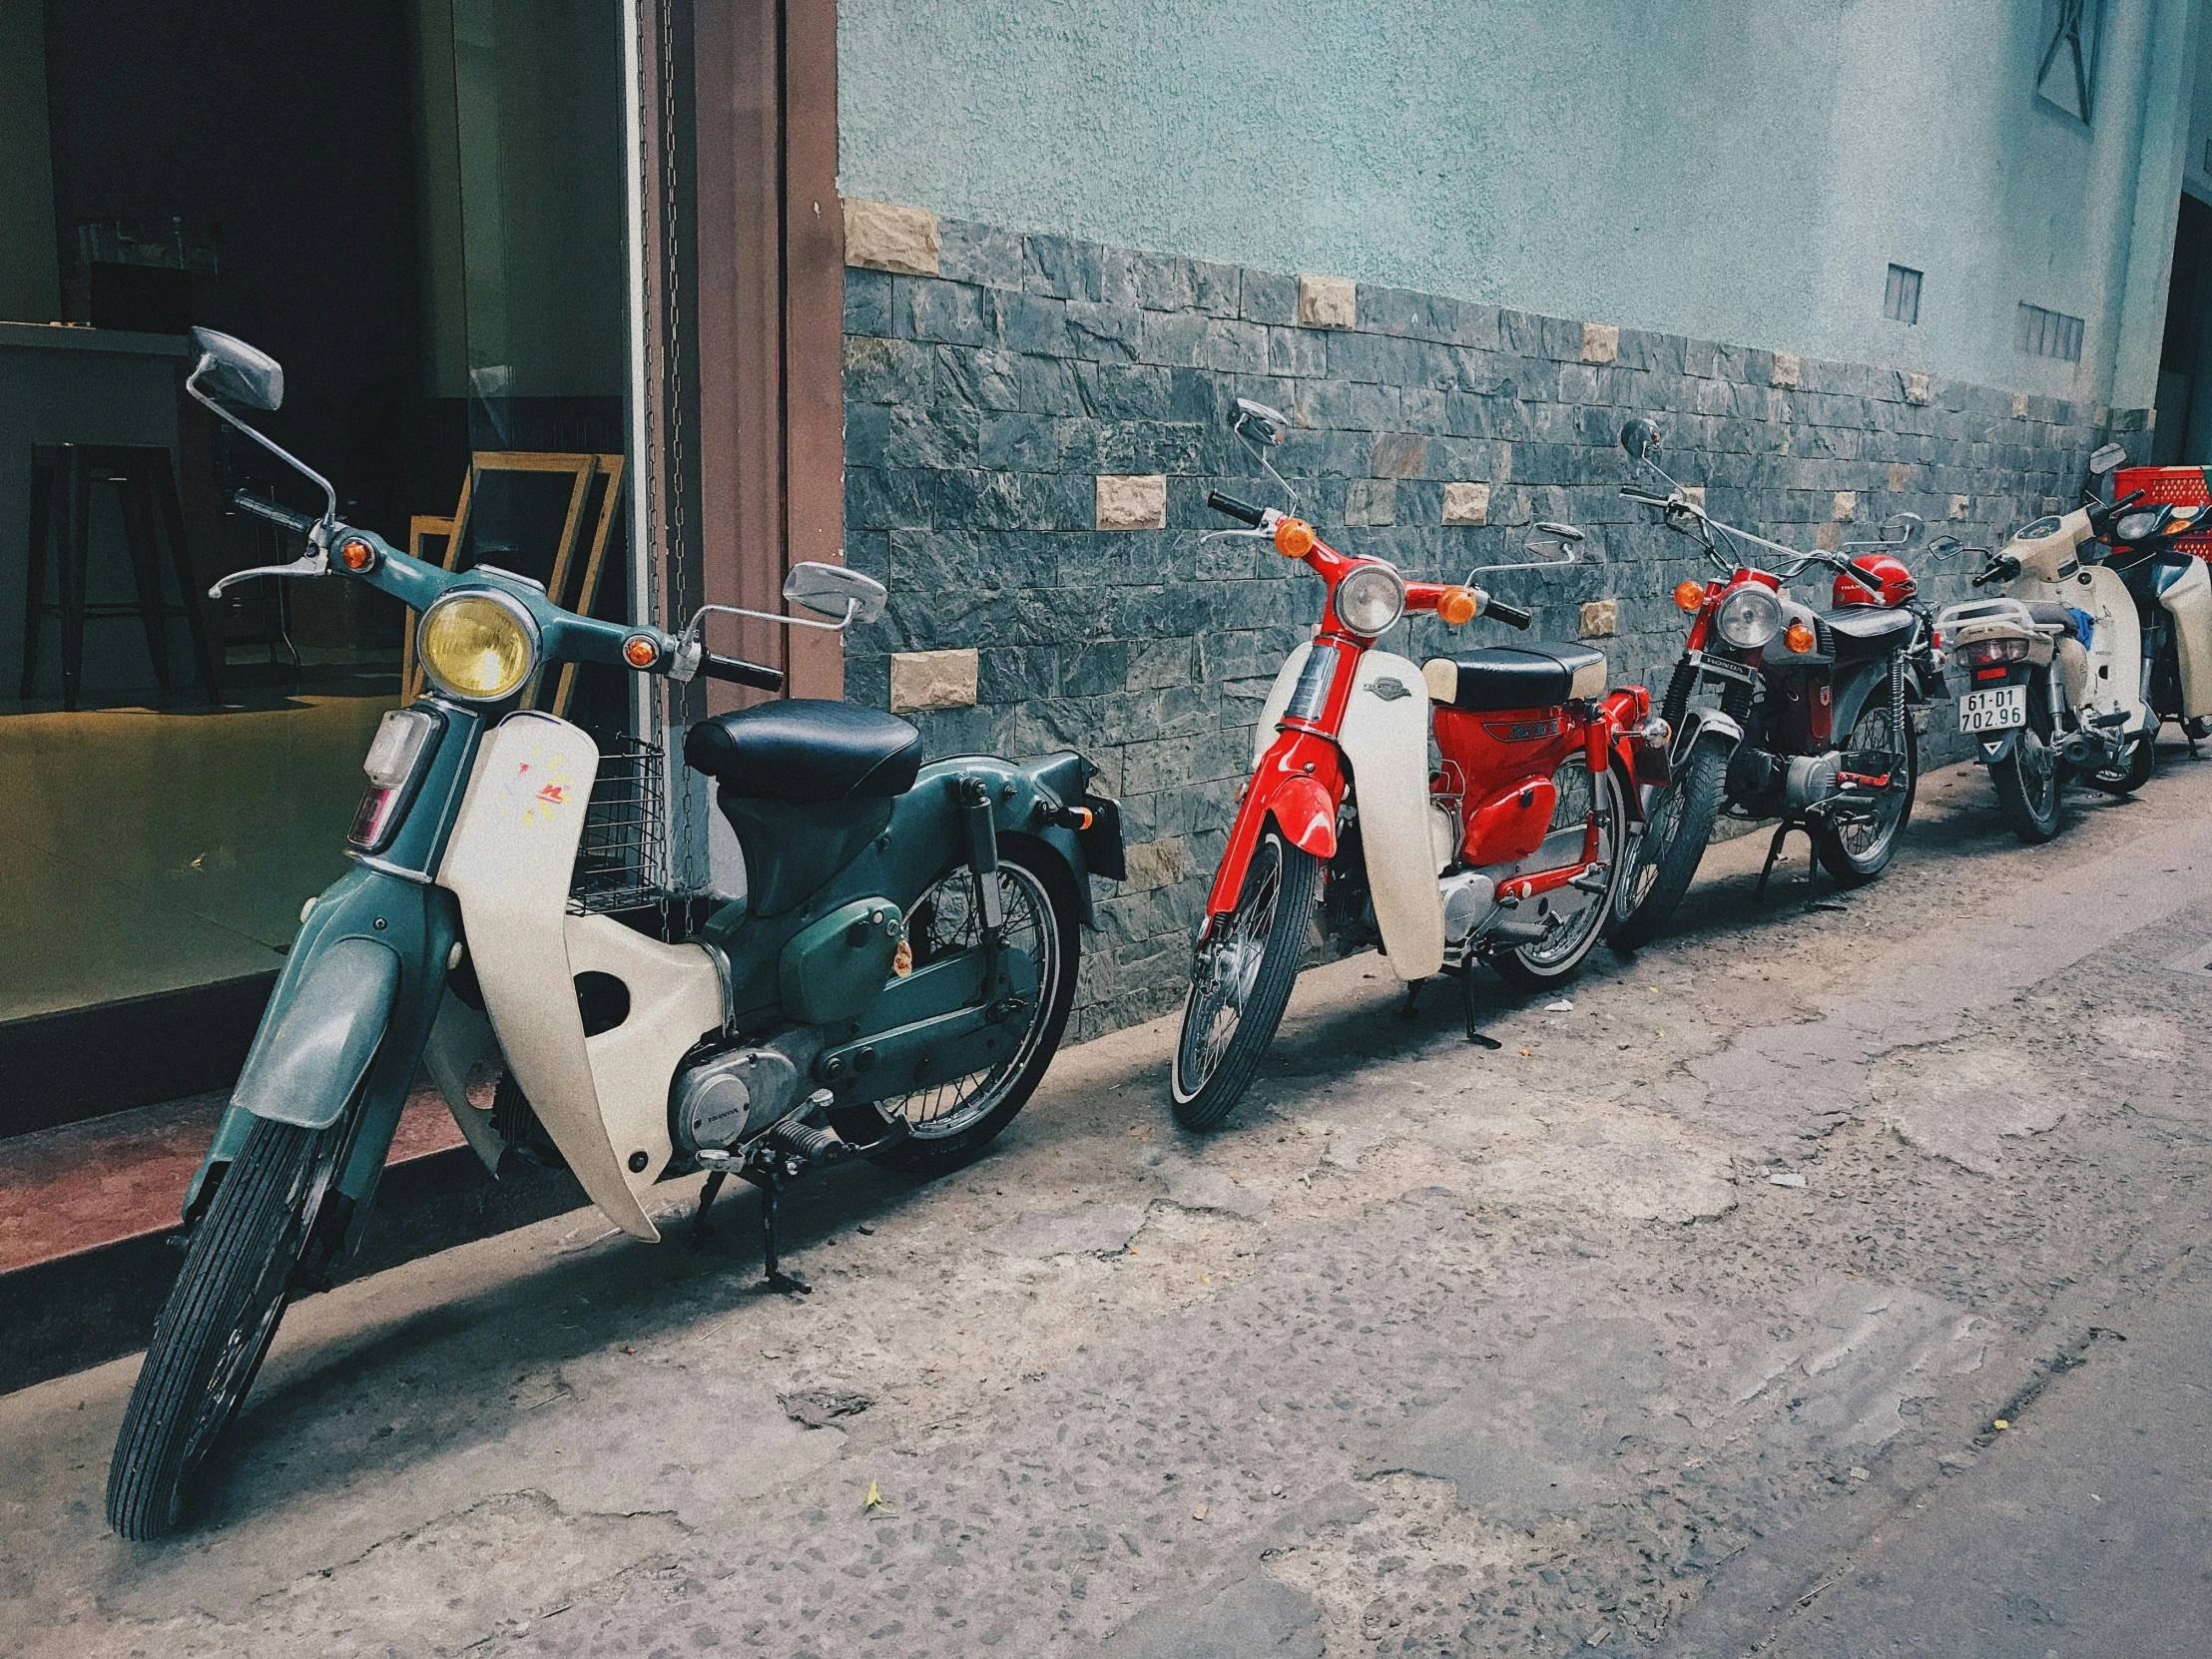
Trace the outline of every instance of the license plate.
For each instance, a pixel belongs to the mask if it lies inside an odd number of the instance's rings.
[[[2025,687],[2016,685],[1966,693],[1961,698],[1959,708],[1959,732],[1969,735],[2018,727],[2026,725]]]

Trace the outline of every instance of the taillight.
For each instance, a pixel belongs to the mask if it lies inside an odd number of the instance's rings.
[[[444,722],[433,708],[420,704],[385,713],[362,766],[369,783],[347,833],[347,841],[360,850],[377,851],[390,842]]]
[[[1967,663],[1974,666],[2011,663],[2025,660],[2029,650],[2029,643],[2023,638],[2013,637],[1976,641],[1963,647],[1961,653]]]

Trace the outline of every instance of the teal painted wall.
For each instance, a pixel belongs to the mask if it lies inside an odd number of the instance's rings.
[[[2091,129],[2034,99],[2045,0],[840,0],[840,190],[987,223],[1282,271],[1331,274],[1523,307],[2130,407],[2150,404],[2202,0],[2108,0]],[[2016,351],[2012,326],[2020,300],[2088,319],[2079,366]],[[1882,317],[1888,264],[1926,272],[1920,324]]]

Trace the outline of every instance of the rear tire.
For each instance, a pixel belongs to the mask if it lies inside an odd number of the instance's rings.
[[[1902,748],[1895,748],[1899,735],[1891,733],[1892,711],[1887,697],[1870,698],[1855,721],[1844,749],[1847,754],[1883,753],[1890,757],[1893,770],[1872,833],[1860,838],[1865,826],[1858,823],[1827,828],[1815,837],[1817,853],[1830,874],[1844,886],[1857,886],[1877,878],[1892,861],[1909,825],[1918,789],[1918,748],[1910,717],[1906,720]],[[1894,773],[1899,767],[1905,772],[1902,781]]]
[[[1545,992],[1574,979],[1610,921],[1616,894],[1624,876],[1621,853],[1626,840],[1626,796],[1617,774],[1608,769],[1588,780],[1592,794],[1583,821],[1594,815],[1600,820],[1599,856],[1607,860],[1608,872],[1603,891],[1589,894],[1573,888],[1557,889],[1586,901],[1541,942],[1487,956],[1488,964],[1509,983],[1526,992]],[[1569,769],[1562,767],[1554,777],[1566,775]],[[1579,771],[1580,761],[1568,764]],[[1568,827],[1555,818],[1557,828]]]
[[[2018,838],[2026,844],[2043,844],[2055,837],[2060,828],[2063,781],[2057,756],[2034,718],[2035,711],[2048,708],[2047,688],[2031,684],[2028,694],[2030,717],[2028,725],[2020,730],[2008,755],[1990,768],[1991,779],[2005,820]]]
[[[2147,734],[2137,739],[2131,744],[2121,767],[2108,771],[2082,774],[2084,781],[2105,794],[2117,797],[2130,795],[2139,790],[2150,781],[2156,765],[2155,734]]]
[[[160,1318],[132,1394],[111,1463],[107,1500],[108,1522],[126,1540],[150,1540],[178,1529],[194,1479],[240,1408],[276,1334],[345,1138],[344,1126],[318,1131],[258,1119],[228,1170],[189,1248],[183,1268]]]
[[[1073,877],[1059,856],[1041,843],[1008,836],[999,842],[999,881],[1008,941],[1039,954],[1038,1002],[1012,1056],[998,1068],[881,1103],[905,1117],[912,1131],[892,1146],[864,1155],[879,1166],[928,1179],[947,1174],[971,1162],[1009,1125],[1033,1093],[1060,1046],[1075,993],[1081,946],[1079,903]],[[945,882],[960,882],[963,898],[973,893],[973,875],[962,864],[916,901],[910,931],[925,901]],[[943,945],[963,949],[973,940],[971,917]],[[946,1091],[958,1091],[947,1104]]]
[[[1254,851],[1236,907],[1197,956],[1171,1066],[1171,1103],[1179,1124],[1197,1133],[1213,1129],[1229,1114],[1249,1085],[1276,1032],[1303,958],[1321,870],[1320,860],[1292,843],[1270,819]]]
[[[1645,946],[1664,929],[1689,888],[1707,847],[1725,796],[1727,756],[1718,741],[1699,743],[1679,773],[1654,798],[1651,824],[1639,844],[1638,858],[1616,890],[1616,906],[1625,906],[1606,933],[1607,941],[1615,951],[1630,952]]]

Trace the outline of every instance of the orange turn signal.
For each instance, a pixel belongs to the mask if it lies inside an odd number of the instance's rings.
[[[350,538],[340,544],[337,557],[347,569],[357,573],[367,571],[377,562],[374,547],[364,539]]]
[[[1469,589],[1458,586],[1449,586],[1444,589],[1437,602],[1435,615],[1446,624],[1455,627],[1472,620],[1477,613],[1478,603],[1475,594]]]
[[[1312,526],[1304,520],[1286,516],[1278,521],[1274,535],[1275,544],[1279,552],[1288,558],[1302,558],[1312,551],[1317,539]]]
[[[1812,652],[1817,646],[1817,635],[1814,629],[1803,621],[1794,621],[1789,626],[1784,636],[1786,646],[1792,653],[1803,654]]]
[[[660,653],[657,644],[649,637],[641,634],[631,636],[623,643],[623,657],[632,667],[642,670],[652,668],[659,659]]]
[[[1684,580],[1674,591],[1674,601],[1681,610],[1694,613],[1702,607],[1705,597],[1705,586],[1694,580]]]

